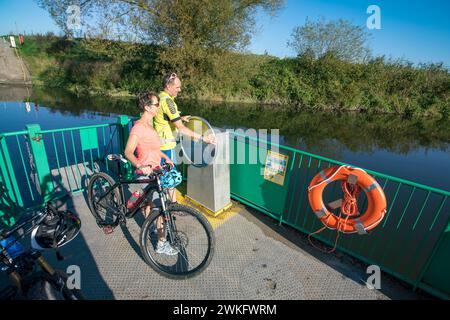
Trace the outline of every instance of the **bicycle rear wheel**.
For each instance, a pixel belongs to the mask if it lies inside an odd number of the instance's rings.
[[[105,173],[101,172],[95,174],[90,178],[88,186],[88,197],[90,210],[97,222],[100,226],[113,225],[117,224],[118,214],[123,203],[119,190],[116,188],[111,191],[112,187],[115,183],[114,179]]]
[[[174,279],[186,279],[197,275],[206,269],[210,263],[214,253],[215,243],[215,239],[212,227],[206,218],[195,209],[183,205],[173,204],[167,210],[169,215],[171,215],[174,225],[171,231],[166,230],[167,240],[170,245],[179,252],[174,255],[169,255],[162,253],[157,253],[156,250],[159,236],[156,227],[158,218],[162,216],[158,210],[153,211],[151,215],[146,219],[141,229],[140,242],[140,247],[145,261],[155,270],[159,273],[167,277]],[[165,222],[167,229],[170,224]]]

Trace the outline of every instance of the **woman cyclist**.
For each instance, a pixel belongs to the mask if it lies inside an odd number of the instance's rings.
[[[159,107],[159,99],[157,94],[150,92],[145,92],[138,94],[137,105],[141,111],[141,115],[140,119],[136,121],[130,132],[125,151],[125,156],[132,164],[136,169],[136,174],[139,175],[138,179],[146,179],[148,175],[152,173],[152,168],[159,167],[162,159],[173,167],[174,164],[167,155],[160,151],[161,144],[160,139],[157,133],[153,128],[153,117],[157,114]],[[164,237],[164,225],[162,217],[157,220],[158,242],[156,252],[170,255],[174,255],[179,252],[171,247]],[[132,206],[142,194],[142,189],[146,187],[146,184],[134,184],[136,189],[132,191],[132,196],[128,202],[127,206]],[[151,211],[151,204],[142,210],[146,219]],[[160,199],[154,199],[156,192],[152,196],[152,202],[160,201]]]

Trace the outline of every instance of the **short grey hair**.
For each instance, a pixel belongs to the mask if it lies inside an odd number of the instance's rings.
[[[173,84],[174,83],[176,78],[178,78],[178,75],[176,73],[172,72],[170,73],[166,73],[168,74],[164,75],[162,82],[163,89],[166,88],[169,84]]]

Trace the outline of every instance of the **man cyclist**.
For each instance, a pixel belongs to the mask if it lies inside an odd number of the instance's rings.
[[[213,135],[203,136],[187,128],[183,123],[189,121],[190,116],[181,116],[175,101],[175,99],[181,90],[181,81],[175,72],[164,75],[162,83],[163,89],[159,95],[160,103],[160,107],[157,114],[154,118],[154,127],[161,140],[161,151],[171,159],[173,163],[177,164],[176,159],[176,154],[175,150],[176,144],[176,140],[174,135],[174,131],[178,131],[182,134],[187,135],[196,140],[202,140],[206,143],[212,144],[216,143]],[[176,195],[173,188],[168,191],[173,202],[176,202]],[[162,158],[162,165],[165,161]]]

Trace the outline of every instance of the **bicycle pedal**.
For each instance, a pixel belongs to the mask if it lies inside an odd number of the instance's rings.
[[[107,235],[112,233],[114,230],[115,229],[111,226],[104,226],[102,229],[104,233],[105,234]]]

